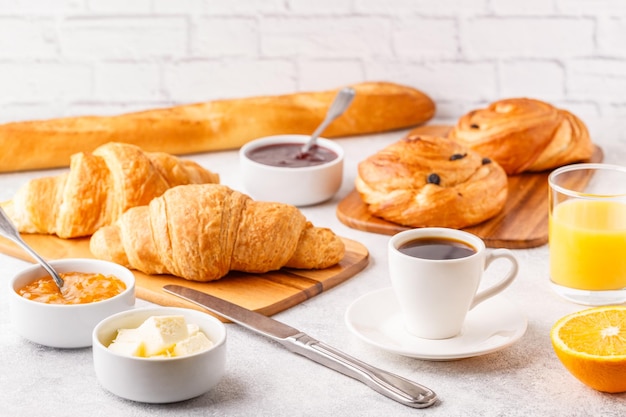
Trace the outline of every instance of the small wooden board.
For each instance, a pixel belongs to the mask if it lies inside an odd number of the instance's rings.
[[[524,173],[508,177],[508,199],[502,212],[494,217],[478,225],[463,229],[482,238],[488,247],[501,247],[514,249],[536,247],[548,243],[548,178],[550,171],[534,173]],[[391,235],[410,228],[370,215],[358,192],[354,189],[338,205],[336,212],[338,219],[347,226],[359,230],[388,235]],[[412,132],[427,135],[434,135],[445,136],[452,127],[432,125],[415,128]],[[603,158],[603,151],[596,145],[590,162],[601,162]],[[590,178],[577,178],[583,186]]]
[[[147,275],[137,271],[133,271],[136,278],[136,293],[139,298],[162,305],[202,309],[196,305],[163,291],[162,286],[169,284],[177,284],[193,288],[232,302],[246,308],[268,315],[282,311],[323,292],[347,280],[365,268],[369,261],[369,253],[363,245],[353,240],[342,238],[346,246],[346,254],[340,263],[330,268],[319,270],[301,270],[284,268],[280,270],[261,274],[253,274],[237,272],[231,272],[227,276],[215,281],[202,283],[189,281],[168,275]],[[89,249],[89,238],[64,240],[50,235],[23,234],[21,238],[46,259],[83,258],[94,258]],[[0,237],[0,252],[26,261],[33,262],[32,258],[10,240]]]

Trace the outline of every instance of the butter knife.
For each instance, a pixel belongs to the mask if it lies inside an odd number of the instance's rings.
[[[182,298],[240,325],[274,340],[293,352],[299,354],[325,366],[362,382],[377,392],[405,405],[415,408],[426,408],[437,402],[437,395],[430,389],[417,383],[386,371],[377,368],[363,362],[311,337],[307,334],[274,319],[213,296],[191,288],[177,285],[165,285],[164,291]]]

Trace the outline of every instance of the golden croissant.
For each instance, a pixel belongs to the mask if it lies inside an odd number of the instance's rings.
[[[77,153],[72,156],[70,170],[56,176],[33,179],[20,188],[12,200],[1,204],[3,208],[21,233],[55,234],[62,238],[69,238],[92,235],[98,228],[112,223],[120,217],[128,208],[145,204],[174,186],[192,183],[219,183],[219,176],[194,162],[180,159],[165,153],[146,153],[134,145],[110,142],[97,148],[91,153]]]
[[[367,158],[358,165],[358,173],[355,182],[356,188],[371,214],[397,224],[414,227],[436,226],[441,227],[461,228],[477,224],[498,214],[505,206],[508,190],[507,176],[502,167],[490,160],[447,138],[411,134],[405,138],[388,146]]]
[[[498,162],[508,174],[515,174],[527,171],[541,171],[590,158],[593,152],[593,146],[586,126],[578,117],[564,110],[557,108],[546,102],[527,98],[515,98],[497,101],[485,108],[472,111],[461,117],[449,135],[450,138]]]
[[[100,229],[90,238],[90,250],[95,257],[121,264],[148,274],[169,274],[195,281],[209,281],[219,279],[232,270],[255,273],[261,273],[286,267],[305,269],[320,269],[334,265],[343,258],[345,250],[343,241],[329,229],[314,227],[296,207],[287,204],[256,201],[223,185],[206,184],[202,185],[186,185],[173,188],[151,201],[149,205],[131,208],[114,224]]]

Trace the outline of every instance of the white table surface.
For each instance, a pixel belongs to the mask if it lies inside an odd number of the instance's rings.
[[[391,286],[387,273],[386,246],[389,237],[352,229],[342,224],[335,215],[336,204],[352,190],[357,163],[387,144],[402,137],[404,131],[337,140],[346,150],[344,182],[340,191],[329,203],[302,209],[313,224],[332,228],[337,234],[362,242],[370,252],[370,261],[366,269],[347,281],[274,317],[360,359],[428,386],[438,393],[440,401],[432,408],[417,410],[404,406],[380,395],[361,383],[290,352],[276,343],[232,324],[227,325],[228,335],[227,371],[221,382],[209,393],[188,401],[164,405],[141,404],[121,399],[105,391],[97,382],[91,361],[91,349],[59,350],[33,344],[16,335],[10,322],[7,304],[7,280],[28,263],[0,254],[0,416],[196,416],[281,416],[285,415],[384,416],[424,415],[433,416],[468,416],[479,415],[502,416],[626,416],[626,394],[603,394],[586,387],[568,373],[555,356],[550,343],[549,330],[559,317],[586,307],[561,300],[549,287],[547,246],[514,251],[521,264],[519,277],[502,295],[524,311],[528,320],[527,332],[519,341],[506,349],[479,357],[443,362],[434,362],[399,356],[366,344],[348,330],[343,318],[348,306],[359,297],[372,291]],[[237,152],[228,151],[195,155],[191,158],[220,173],[223,183],[240,190]],[[61,170],[0,174],[0,200],[7,200],[29,178],[57,173]],[[605,162],[624,164],[626,151],[621,138],[605,132],[593,138],[605,150]],[[138,299],[137,306],[150,305],[146,301]]]

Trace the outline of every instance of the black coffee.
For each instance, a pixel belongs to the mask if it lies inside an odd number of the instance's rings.
[[[475,248],[468,244],[459,240],[436,237],[427,237],[411,240],[401,245],[398,250],[403,253],[410,256],[424,259],[435,260],[457,259],[471,256],[477,252]]]

